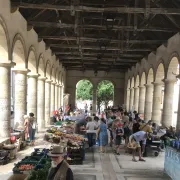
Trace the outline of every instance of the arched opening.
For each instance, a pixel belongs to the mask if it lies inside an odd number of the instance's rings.
[[[130,106],[129,110],[132,111],[134,111],[134,82],[135,84],[134,80],[134,76],[131,80],[130,93]]]
[[[27,112],[26,106],[27,104],[27,100],[26,98],[27,94],[26,90],[27,80],[27,76],[26,63],[25,59],[26,59],[25,49],[22,37],[19,35],[17,35],[14,40],[13,46],[12,57],[12,61],[16,63],[16,65],[14,69],[11,74],[13,75],[11,76],[12,80],[11,82],[12,88],[12,102],[14,109],[14,123],[13,123],[10,125],[16,128],[19,127],[23,127],[23,114],[24,116]]]
[[[162,116],[164,100],[164,83],[163,81],[165,77],[165,73],[164,66],[161,62],[158,66],[158,67],[156,71],[155,80],[154,89],[155,93],[154,91],[155,97],[153,98],[157,98],[153,101],[155,101],[153,107],[154,105],[154,110],[156,114],[156,117],[152,116],[152,120],[156,121],[157,123],[162,121]],[[158,111],[160,105],[160,114],[159,116],[161,117],[158,117]]]
[[[46,76],[45,75],[45,67],[44,60],[42,56],[40,56],[38,66],[38,74],[42,77]]]
[[[99,83],[98,82],[97,91],[97,107],[99,112],[102,111],[103,111],[109,107],[107,106],[113,106],[114,102],[114,86],[112,82],[108,80],[104,80]]]
[[[134,110],[137,111],[138,111],[139,101],[139,75],[136,76],[135,85],[134,98]]]
[[[9,50],[8,52],[8,44],[5,31],[3,27],[3,25],[2,27],[0,23],[0,62],[8,62],[9,61],[8,54]]]
[[[128,79],[127,89],[126,102],[126,110],[129,111],[130,99],[130,79]]]
[[[76,85],[76,100],[75,105],[76,103],[76,108],[80,110],[89,111],[92,104],[93,98],[93,85],[89,80],[85,79],[78,81]]]
[[[49,61],[47,61],[45,71],[45,75],[47,79],[47,80],[51,80],[51,67]]]
[[[139,94],[139,99],[138,112],[142,120],[143,118],[144,120],[144,113],[145,99],[146,88],[145,87],[146,81],[146,77],[145,72],[143,72],[140,78]]]
[[[153,88],[154,88],[152,83],[154,82],[154,73],[152,68],[150,68],[147,76],[146,92],[145,101],[145,106],[144,119],[146,120],[150,120],[152,116],[152,112],[153,96]]]
[[[28,73],[28,77],[27,82],[28,80],[27,87],[27,113],[32,113],[30,112],[34,113],[35,117],[37,117],[37,80],[38,76],[37,71],[37,62],[34,48],[32,46],[29,51],[28,62],[28,70],[31,70]]]
[[[179,75],[179,62],[177,58],[178,57],[173,57],[170,62],[168,69],[167,76],[167,80],[175,82],[174,83],[174,91],[172,92],[173,96],[172,107],[172,126],[176,127],[177,122],[177,118],[178,104],[179,94],[179,90],[180,80],[175,78],[177,77],[175,76]]]

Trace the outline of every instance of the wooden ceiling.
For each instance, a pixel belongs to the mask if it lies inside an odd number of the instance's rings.
[[[33,27],[38,34],[40,41],[42,38],[59,59],[67,70],[93,70],[96,72],[101,70],[109,72],[110,71],[120,71],[125,70],[139,62],[142,58],[147,56],[151,51],[155,51],[158,46],[167,42],[168,37],[169,38],[179,31],[180,27],[180,0],[98,0],[11,0],[12,12],[19,8],[20,13],[24,16],[28,23],[28,29]]]

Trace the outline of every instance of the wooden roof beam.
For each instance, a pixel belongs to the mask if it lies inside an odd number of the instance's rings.
[[[73,37],[59,36],[40,36],[39,38],[50,40],[56,40],[71,41],[76,41],[77,39],[77,37]],[[161,44],[167,41],[168,40],[129,40],[130,45],[131,43],[136,44]],[[96,37],[94,38],[86,37],[81,37],[79,38],[81,42],[82,41],[93,42],[102,41],[106,41],[107,39],[107,41],[110,39],[106,38],[100,38]],[[111,43],[119,43],[119,40],[110,40],[110,44]],[[123,42],[124,43],[126,43],[125,39]]]
[[[134,58],[141,58],[144,56],[141,54],[128,54],[124,53],[126,54],[120,54],[119,57],[129,58],[133,57]],[[70,55],[74,56],[79,55],[79,52],[66,52],[52,51],[57,55]],[[84,56],[96,56],[96,57],[100,54],[102,54],[104,56],[112,56],[112,54],[112,53],[83,53]],[[114,55],[115,55],[117,54],[113,54]],[[118,56],[118,53],[117,55]]]
[[[75,11],[86,12],[105,13],[103,12],[122,13],[141,14],[145,14],[146,12],[146,8],[132,7],[113,7],[101,8],[97,7],[81,6],[75,6],[74,9]],[[11,6],[14,7],[18,7],[28,9],[41,9],[52,10],[67,11],[71,11],[71,6],[55,5],[43,3],[44,4],[37,4],[18,2],[11,2]],[[150,8],[149,10],[149,14],[161,14],[166,15],[164,14],[180,15],[180,9],[176,8]]]
[[[65,48],[72,49],[78,49],[80,48],[76,45],[62,45],[54,44],[50,44],[50,47],[58,48],[63,49],[67,49]],[[143,49],[126,49],[125,51],[129,52],[127,51],[134,52],[139,52],[137,51],[142,52],[148,52],[153,50],[151,49],[145,49],[141,48]],[[87,49],[100,50],[100,47],[96,46],[83,46],[82,49]],[[111,50],[113,51],[122,50],[117,47],[106,47],[106,50]]]
[[[35,27],[52,28],[69,28],[73,29],[74,28],[74,24],[57,23],[55,22],[44,22],[32,21],[28,21],[28,24],[33,26]],[[166,28],[150,27],[145,27],[141,28],[138,28],[137,31],[146,31],[163,32],[178,32],[179,30],[175,28]],[[107,28],[106,26],[96,25],[88,25],[84,24],[81,26],[82,25],[78,25],[78,28],[87,29],[92,29],[103,30],[107,30]],[[134,31],[134,26],[118,26],[114,25],[113,28],[113,30],[121,30],[130,31]]]

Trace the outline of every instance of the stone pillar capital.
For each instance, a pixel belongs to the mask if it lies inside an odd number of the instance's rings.
[[[147,88],[151,88],[152,86],[152,84],[145,84],[143,85]]]
[[[26,75],[30,78],[37,78],[41,75],[37,74],[28,74]]]
[[[23,69],[19,68],[12,68],[12,71],[16,73],[27,74],[31,71],[29,69],[21,68]]]
[[[47,79],[45,82],[51,84],[52,81]]]
[[[162,81],[166,84],[171,84],[172,83],[173,84],[177,82],[177,80],[175,79],[163,79]]]
[[[0,67],[13,67],[17,64],[16,63],[12,62],[0,62]]]
[[[161,86],[159,85],[163,86],[164,83],[162,82],[152,82],[151,84],[155,86]]]
[[[42,76],[38,77],[38,80],[44,81],[48,78],[46,77],[40,77]]]
[[[56,85],[56,82],[51,82],[52,85]]]

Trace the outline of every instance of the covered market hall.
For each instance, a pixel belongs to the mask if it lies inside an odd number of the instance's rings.
[[[0,180],[24,180],[54,180],[58,179],[67,180],[179,180],[180,170],[180,95],[180,74],[179,70],[180,58],[180,0],[174,0],[170,1],[166,0],[82,0],[0,0],[0,167]],[[104,81],[113,85],[112,98],[106,103],[102,100],[102,107],[98,109],[99,95],[99,84]],[[77,100],[77,85],[82,80],[87,80],[91,85],[89,92],[91,98]],[[108,96],[103,92],[102,99]],[[84,92],[88,89],[85,85]],[[78,107],[77,102],[82,104]]]

